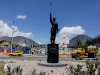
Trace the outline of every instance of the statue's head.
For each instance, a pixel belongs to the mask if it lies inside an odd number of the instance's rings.
[[[54,21],[57,19],[54,17],[53,20]]]

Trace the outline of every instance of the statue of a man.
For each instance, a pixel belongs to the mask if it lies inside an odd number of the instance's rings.
[[[50,38],[51,44],[54,44],[55,42],[56,35],[58,32],[58,23],[56,22],[56,18],[53,18],[52,20],[52,14],[50,12],[50,22],[52,26],[51,29],[51,37]]]

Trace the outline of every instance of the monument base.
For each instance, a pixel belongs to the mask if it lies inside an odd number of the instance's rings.
[[[57,44],[48,44],[47,46],[48,48],[46,49],[48,49],[47,62],[50,63],[59,63],[59,45]]]
[[[68,65],[66,61],[61,61],[58,63],[47,63],[46,61],[42,61],[38,63],[38,65],[48,67],[63,67]]]

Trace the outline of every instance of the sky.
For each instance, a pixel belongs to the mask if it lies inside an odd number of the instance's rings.
[[[0,37],[7,36],[8,36],[12,37],[12,28],[14,32],[13,35],[13,37],[17,36],[23,36],[31,39],[37,42],[42,44],[46,44],[50,43],[50,33],[51,25],[49,17],[50,17],[50,12],[52,15],[52,17],[55,17],[57,22],[58,22],[58,26],[60,30],[56,37],[56,42],[60,42],[62,41],[62,37],[66,37],[66,40],[63,41],[67,41],[76,36],[79,35],[85,34],[93,38],[99,35],[100,33],[100,0],[8,0],[0,0]],[[51,5],[50,7],[50,3],[51,1]]]

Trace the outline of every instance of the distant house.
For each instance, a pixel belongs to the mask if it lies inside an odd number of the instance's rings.
[[[0,53],[8,53],[12,51],[8,49],[11,47],[11,42],[5,39],[6,40],[1,40],[0,43]]]
[[[0,47],[6,48],[7,47],[11,47],[11,42],[5,39],[6,40],[1,40],[0,43]]]

